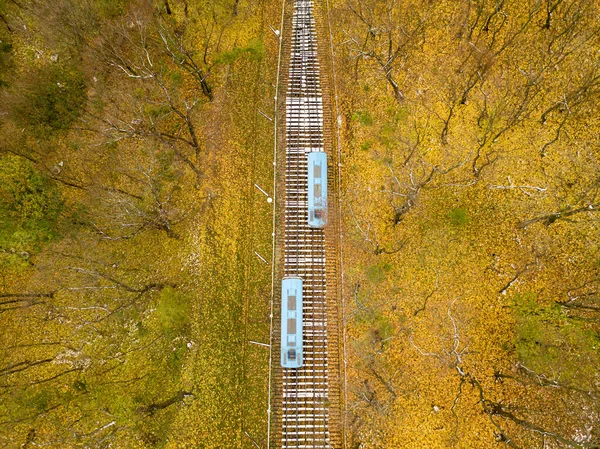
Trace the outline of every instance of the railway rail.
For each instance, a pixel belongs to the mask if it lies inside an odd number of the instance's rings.
[[[282,276],[300,276],[303,281],[303,324],[304,328],[303,345],[304,357],[303,366],[298,369],[276,368],[275,382],[274,427],[272,447],[293,449],[340,448],[341,444],[339,425],[331,425],[333,420],[340,420],[338,378],[331,383],[331,343],[328,325],[331,317],[331,308],[328,302],[328,277],[331,273],[326,255],[330,252],[326,229],[309,228],[307,218],[308,196],[307,154],[316,151],[328,151],[324,132],[324,96],[321,88],[319,59],[317,52],[317,31],[312,0],[296,0],[293,4],[291,35],[288,40],[288,47],[287,80],[285,103],[285,204],[282,211],[284,228],[283,243]],[[334,351],[336,360],[332,362],[338,364],[338,352]]]

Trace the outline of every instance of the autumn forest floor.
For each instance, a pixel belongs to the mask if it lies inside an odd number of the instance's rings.
[[[278,41],[269,28],[280,23],[281,2],[162,0],[28,0],[0,2],[0,448],[71,447],[176,448],[263,447],[267,438],[268,348],[247,341],[268,342],[272,269],[255,255],[271,256],[271,207],[254,183],[272,193],[273,124],[258,111],[272,115]],[[319,4],[331,22],[340,117],[347,388],[347,435],[350,448],[600,448],[600,325],[600,244],[597,213],[600,207],[600,58],[600,6],[592,0],[521,2],[335,0]]]

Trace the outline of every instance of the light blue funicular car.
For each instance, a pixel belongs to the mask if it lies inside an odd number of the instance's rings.
[[[308,153],[308,225],[312,228],[323,228],[327,223],[327,213],[328,209],[327,200],[327,156],[325,152],[312,152]]]
[[[303,330],[302,317],[303,313],[302,294],[302,279],[297,277],[285,277],[282,281],[281,333],[281,366],[285,368],[300,368],[303,363]]]

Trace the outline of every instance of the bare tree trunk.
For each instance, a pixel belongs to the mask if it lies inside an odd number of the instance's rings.
[[[573,206],[568,206],[559,211],[542,215],[538,217],[525,221],[519,224],[519,227],[523,229],[534,223],[542,221],[547,227],[552,224],[556,221],[560,219],[567,219],[567,218],[577,214],[584,213],[597,212],[600,207],[600,203],[596,203],[585,206],[583,206],[576,208],[571,207]]]
[[[0,313],[12,310],[27,308],[45,303],[39,298],[53,298],[55,293],[56,292],[50,292],[48,293],[12,293],[0,294],[0,298],[6,298],[6,300],[0,301]]]
[[[213,101],[214,96],[213,98],[212,87],[208,83],[205,78],[207,77],[203,76],[202,77],[200,82],[203,93],[209,100],[209,101]]]
[[[4,376],[8,376],[15,373],[19,372],[24,371],[32,367],[52,362],[55,358],[48,358],[44,359],[32,362],[33,361],[26,361],[12,364],[0,369],[0,377]]]
[[[7,29],[11,34],[13,31],[4,15],[0,13],[0,21],[1,19],[3,23],[4,22]]]

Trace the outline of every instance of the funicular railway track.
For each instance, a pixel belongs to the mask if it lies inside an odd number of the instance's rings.
[[[289,40],[289,56],[285,105],[285,204],[283,214],[284,229],[283,276],[301,277],[303,284],[303,345],[304,355],[302,367],[297,369],[279,368],[276,378],[277,403],[275,407],[274,436],[272,447],[287,449],[340,448],[339,432],[331,431],[331,419],[340,419],[339,413],[332,413],[332,403],[336,405],[336,399],[331,397],[328,325],[330,314],[327,302],[327,291],[326,230],[308,227],[307,218],[308,196],[307,154],[311,152],[326,150],[323,128],[323,97],[320,80],[320,67],[317,52],[316,24],[313,17],[313,0],[296,0],[293,4],[291,36]]]

